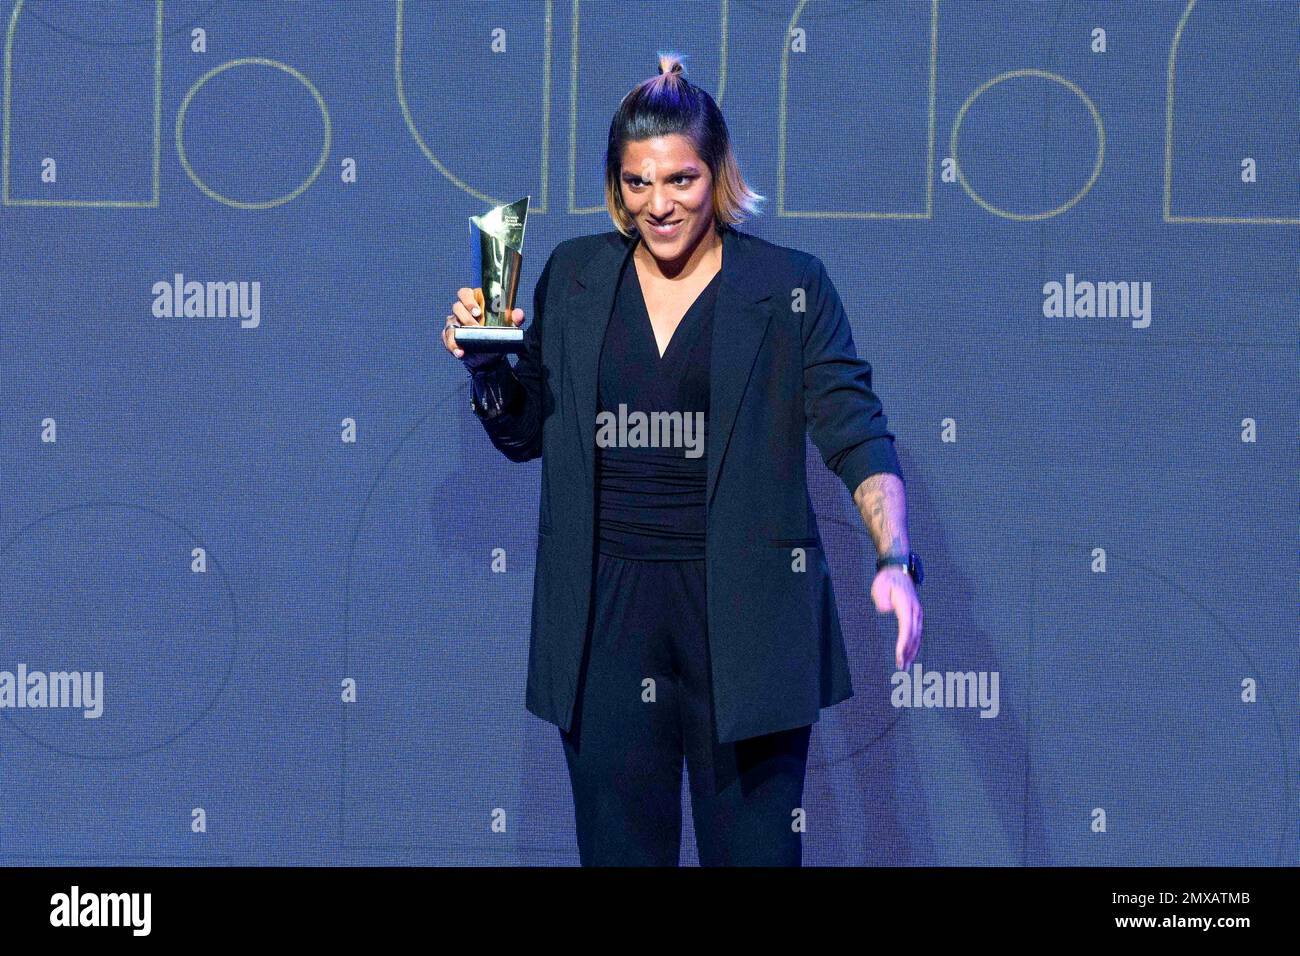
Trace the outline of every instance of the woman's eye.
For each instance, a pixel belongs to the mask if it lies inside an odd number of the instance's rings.
[[[632,188],[639,188],[649,186],[650,182],[646,180],[634,178],[630,178],[625,181]],[[682,175],[673,178],[671,182],[683,187],[690,185],[691,177],[688,175]]]

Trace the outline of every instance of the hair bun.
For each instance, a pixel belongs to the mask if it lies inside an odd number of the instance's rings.
[[[671,52],[661,52],[659,55],[659,71],[660,75],[673,73],[680,74],[684,74],[684,66],[679,54]]]

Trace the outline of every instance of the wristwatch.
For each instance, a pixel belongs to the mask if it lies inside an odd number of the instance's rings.
[[[915,585],[921,585],[923,578],[923,566],[919,555],[914,551],[909,551],[906,556],[898,555],[887,555],[879,558],[876,563],[877,572],[886,566],[893,565],[902,566],[912,578]]]

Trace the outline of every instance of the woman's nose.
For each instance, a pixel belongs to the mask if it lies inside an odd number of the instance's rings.
[[[671,198],[665,195],[656,193],[651,200],[650,210],[653,216],[658,219],[666,218],[672,212],[673,206],[673,202]]]

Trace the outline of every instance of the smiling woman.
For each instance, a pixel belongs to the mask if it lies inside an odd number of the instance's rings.
[[[660,357],[664,357],[679,324],[722,267],[722,231],[756,213],[763,198],[746,185],[732,151],[725,120],[709,93],[685,81],[681,58],[671,53],[660,53],[660,75],[637,86],[624,97],[612,121],[606,161],[606,203],[614,223],[626,237],[640,236],[633,254],[637,279]]]
[[[903,556],[908,554],[901,472],[868,364],[856,355],[846,314],[820,259],[737,230],[762,201],[740,174],[724,119],[710,93],[686,80],[679,56],[661,53],[658,72],[625,95],[610,125],[606,156],[605,198],[615,231],[560,242],[541,272],[517,364],[470,365],[473,407],[494,446],[514,462],[542,458],[526,709],[558,726],[571,779],[579,853],[584,865],[677,865],[680,851],[682,766],[688,767],[696,838],[702,865],[800,865],[804,776],[810,736],[819,711],[853,694],[845,648],[805,473],[807,434],[848,488],[887,563],[871,586],[877,609],[899,615],[898,667],[910,665],[920,639],[920,609]],[[455,329],[479,323],[476,290],[463,288],[449,315],[443,343],[456,357]]]
[[[605,191],[607,209],[617,229],[628,238],[639,233],[669,275],[678,274],[684,255],[702,240],[711,225],[719,233],[723,227],[736,225],[757,214],[764,198],[747,186],[733,152],[725,120],[709,93],[685,80],[682,59],[674,53],[660,53],[658,76],[637,86],[624,97],[611,122],[606,160]]]

